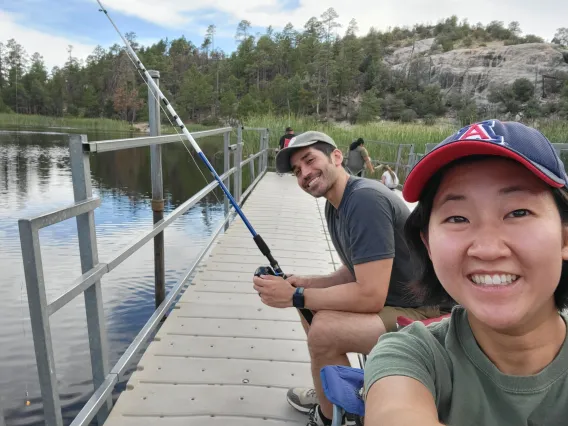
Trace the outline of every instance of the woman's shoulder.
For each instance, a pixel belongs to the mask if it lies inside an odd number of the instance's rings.
[[[369,355],[365,367],[365,387],[367,391],[374,382],[384,377],[397,375],[411,377],[423,383],[434,396],[438,394],[437,389],[441,383],[451,387],[452,359],[447,348],[452,345],[453,330],[463,313],[459,307],[455,307],[451,316],[438,322],[427,325],[417,321],[396,332],[387,333],[380,337],[377,343]]]
[[[450,316],[436,322],[426,325],[420,321],[415,321],[397,332],[384,334],[379,340],[379,344],[382,341],[387,341],[391,340],[403,342],[421,342],[421,344],[440,349],[445,347],[448,334],[453,324],[457,321],[456,317],[462,315],[462,307],[456,307]]]

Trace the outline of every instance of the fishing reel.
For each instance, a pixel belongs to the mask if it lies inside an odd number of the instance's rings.
[[[261,266],[256,269],[254,276],[259,277],[262,275],[266,275],[279,276],[285,279],[288,278],[282,272],[278,273],[277,274],[271,266]]]
[[[278,274],[271,266],[260,266],[255,270],[254,276],[259,277],[262,275],[266,275],[279,276],[284,279],[288,278],[280,269]],[[301,288],[302,292],[301,297],[301,307],[298,308],[300,312],[305,319],[310,326],[313,318],[313,313],[308,309],[303,308],[303,288]],[[294,298],[298,297],[295,294]],[[293,306],[297,306],[296,304]]]

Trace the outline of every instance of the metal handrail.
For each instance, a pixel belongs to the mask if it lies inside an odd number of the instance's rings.
[[[152,239],[156,235],[161,232],[177,218],[191,208],[219,185],[217,180],[209,184],[192,197],[172,211],[167,217],[156,223],[150,231],[148,231],[134,243],[120,251],[120,253],[107,263],[100,263],[75,280],[68,290],[61,295],[53,302],[48,305],[49,316],[53,314],[72,300],[81,294],[103,276],[114,269],[126,260],[140,248]],[[233,168],[219,177],[223,179],[232,175],[237,169]]]
[[[241,163],[241,167],[249,163],[257,158],[261,155],[265,153],[265,150],[263,150],[253,155],[250,155],[247,159],[242,161]]]
[[[236,213],[225,196],[225,217],[216,230],[189,270],[160,303],[151,317],[116,364],[109,371],[107,344],[101,286],[100,280],[148,242],[162,235],[166,227],[219,186],[218,180],[211,182],[165,217],[155,221],[152,229],[143,233],[137,240],[121,250],[109,261],[99,263],[94,220],[94,211],[101,203],[100,199],[92,195],[89,154],[146,146],[155,151],[155,145],[179,141],[179,136],[175,135],[89,142],[85,135],[71,135],[69,147],[75,204],[32,217],[19,219],[20,238],[34,343],[46,425],[59,426],[63,425],[51,336],[49,317],[78,296],[84,293],[93,377],[95,391],[72,424],[85,425],[96,416],[100,425],[105,421],[112,407],[112,392],[144,343],[156,328],[183,288],[185,283],[210,248],[221,230],[226,228]],[[48,303],[43,278],[39,233],[40,229],[73,218],[77,219],[82,275],[73,281],[67,291]],[[265,128],[260,130],[260,150],[242,162],[242,128],[238,129],[237,143],[231,150],[230,135],[233,129],[229,127],[193,133],[195,138],[224,134],[224,173],[219,177],[228,187],[230,178],[234,180],[234,198],[241,206],[266,172],[268,160],[268,133]],[[242,167],[248,164],[251,169],[252,182],[242,196]],[[152,179],[161,185],[161,161],[158,157],[157,167],[152,167]],[[254,176],[254,160],[258,160],[259,177]],[[230,167],[231,152],[234,160],[234,167]]]
[[[173,304],[175,300],[182,290],[187,280],[193,273],[200,262],[208,252],[219,234],[231,217],[234,217],[235,210],[232,207],[230,211],[225,217],[223,221],[213,233],[207,243],[189,269],[168,294],[166,298],[146,323],[130,345],[115,365],[103,383],[95,392],[75,418],[70,426],[82,426],[88,424],[95,416],[106,400],[112,393],[114,386],[122,379],[125,372],[142,346],[156,329],[167,311]],[[262,173],[249,187],[243,195],[243,201],[264,175]]]
[[[145,137],[107,140],[90,142],[87,145],[86,150],[90,152],[104,152],[141,147],[164,144],[182,141],[185,142],[185,138],[178,134],[172,134],[170,135],[166,135]],[[234,130],[230,127],[195,132],[191,132],[191,136],[195,139],[223,134]]]

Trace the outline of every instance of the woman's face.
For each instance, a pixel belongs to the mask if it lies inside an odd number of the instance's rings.
[[[521,327],[537,315],[555,310],[553,295],[559,281],[563,260],[568,259],[567,234],[562,227],[559,213],[549,187],[522,166],[510,160],[494,158],[456,166],[445,174],[435,197],[427,235],[423,235],[436,273],[445,290],[477,320],[493,329],[508,330]]]

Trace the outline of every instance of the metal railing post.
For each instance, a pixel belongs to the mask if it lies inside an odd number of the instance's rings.
[[[249,166],[251,178],[251,184],[255,179],[255,160],[257,159],[254,159],[249,162]],[[254,154],[250,154],[249,157],[252,157],[253,155]],[[260,157],[259,158],[260,160]]]
[[[405,169],[405,180],[413,166],[415,156],[414,149],[414,144],[411,144],[407,163]]]
[[[266,172],[268,170],[269,162],[269,131],[267,128],[265,131],[265,163],[264,168]]]
[[[230,153],[229,149],[230,141],[230,131],[223,134],[224,139],[223,144],[224,174],[230,169]],[[228,197],[224,194],[224,213],[226,217],[229,213],[230,209],[230,205]],[[230,188],[230,176],[228,176],[223,183],[224,183],[227,188]],[[224,230],[227,231],[229,227],[229,222],[227,221],[224,226]]]
[[[84,292],[86,314],[94,388],[96,389],[104,382],[109,371],[106,330],[104,316],[101,282],[98,280]],[[70,135],[69,148],[74,196],[75,202],[82,201],[92,197],[92,192],[89,153],[83,151],[83,143],[87,142],[86,135]],[[98,264],[98,255],[95,224],[93,210],[76,217],[81,264],[82,273],[85,273]],[[102,425],[108,416],[112,407],[112,397],[109,397],[98,413],[97,418],[98,424]]]
[[[163,219],[164,215],[164,205],[163,182],[162,163],[161,144],[150,145],[151,169],[152,199],[153,221],[154,224]],[[157,309],[165,298],[165,264],[164,233],[162,231],[154,237],[154,258],[155,280],[155,306]],[[158,96],[151,87],[149,89],[148,96],[150,135],[157,136],[161,135],[161,123],[160,108]],[[148,72],[159,87],[160,72],[153,70]]]
[[[397,157],[395,165],[395,174],[398,176],[399,171],[399,167],[401,159],[402,151],[402,145],[398,145]]]
[[[264,130],[260,132],[259,133],[260,144],[259,147],[259,152],[263,152],[264,148],[265,139],[264,136]],[[259,158],[258,163],[258,167],[259,173],[262,173],[264,162],[264,152]]]
[[[49,321],[48,306],[46,297],[39,237],[38,231],[33,229],[32,222],[27,220],[18,220],[19,230],[27,293],[32,332],[44,413],[44,419],[46,426],[62,426],[63,424],[55,366],[54,356]]]
[[[237,132],[237,145],[234,158],[235,158],[236,173],[235,174],[235,184],[234,197],[236,202],[240,204],[240,200],[242,191],[242,169],[241,165],[242,159],[242,149],[243,145],[242,138],[242,126],[240,123]]]
[[[263,148],[264,149],[263,160],[262,170],[264,173],[268,167],[268,156],[269,138],[268,131],[266,128],[263,132],[264,139],[264,143]]]

